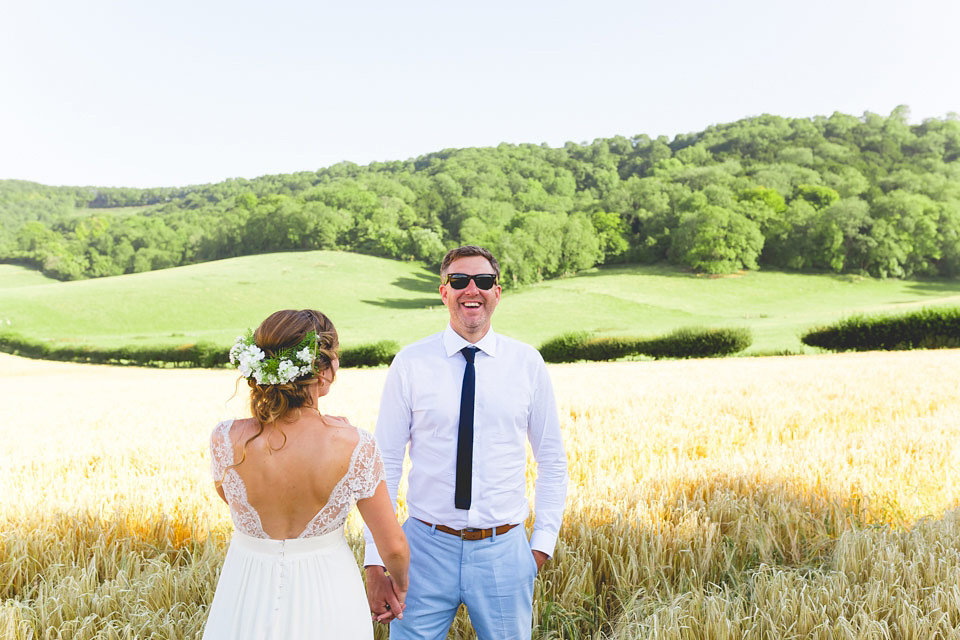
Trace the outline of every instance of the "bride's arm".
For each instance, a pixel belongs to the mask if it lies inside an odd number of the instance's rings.
[[[406,538],[397,520],[384,482],[380,481],[372,497],[357,501],[357,506],[374,539],[377,550],[389,574],[393,593],[384,593],[387,584],[383,579],[383,573],[372,577],[370,571],[367,572],[368,580],[377,580],[380,587],[372,590],[368,587],[368,597],[376,600],[370,602],[372,611],[382,611],[381,599],[390,605],[383,619],[402,616],[408,584],[409,551]],[[371,567],[379,571],[380,567]],[[396,598],[392,601],[391,595]]]

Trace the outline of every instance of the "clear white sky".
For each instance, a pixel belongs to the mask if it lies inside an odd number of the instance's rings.
[[[762,113],[795,117],[871,111],[886,116],[897,104],[909,105],[913,122],[960,111],[960,3],[955,0],[714,0],[489,0],[485,2],[348,0],[6,0],[0,10],[0,176],[54,185],[177,186],[316,169],[342,161],[402,160],[445,148],[528,142],[554,146],[616,135],[676,135]]]

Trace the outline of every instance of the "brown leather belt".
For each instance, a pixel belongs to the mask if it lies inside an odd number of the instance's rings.
[[[492,537],[495,535],[502,535],[519,525],[517,524],[507,524],[496,527],[484,529],[467,528],[463,529],[455,529],[442,525],[434,525],[417,518],[420,522],[441,532],[456,536],[464,540],[480,540]]]

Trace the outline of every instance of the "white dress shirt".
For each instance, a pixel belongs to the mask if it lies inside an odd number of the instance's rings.
[[[552,385],[542,357],[533,347],[490,331],[474,345],[479,349],[475,358],[476,379],[471,507],[466,511],[454,507],[455,473],[461,389],[466,360],[459,350],[471,344],[447,326],[446,330],[405,347],[395,356],[386,379],[375,433],[383,458],[388,492],[395,506],[407,443],[412,464],[408,479],[407,506],[410,517],[455,528],[488,528],[505,524],[522,524],[530,511],[526,493],[526,439],[530,442],[537,465],[534,530],[530,547],[552,556],[559,532],[566,495],[567,467]],[[366,549],[364,565],[382,565],[369,531],[365,528]]]

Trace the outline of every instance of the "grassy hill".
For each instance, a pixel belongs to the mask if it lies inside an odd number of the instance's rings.
[[[72,282],[56,282],[22,267],[0,264],[0,329],[58,343],[115,346],[126,344],[182,344],[205,340],[228,346],[234,337],[279,308],[318,308],[331,315],[346,346],[391,339],[404,344],[442,329],[448,317],[437,292],[438,277],[418,264],[340,252],[314,251],[250,256],[144,273]],[[960,282],[883,280],[846,276],[755,272],[712,278],[661,267],[595,269],[579,276],[549,281],[505,292],[493,322],[497,330],[536,345],[565,331],[582,329],[612,335],[657,335],[682,326],[747,326],[754,332],[754,344],[747,353],[804,350],[797,336],[807,328],[857,312],[886,312],[939,304],[960,304]]]
[[[44,275],[38,271],[9,264],[0,264],[0,289],[13,288],[17,288],[26,286],[58,283],[59,281]]]

